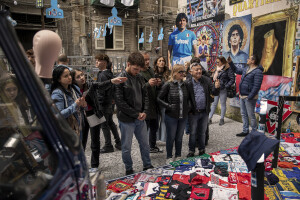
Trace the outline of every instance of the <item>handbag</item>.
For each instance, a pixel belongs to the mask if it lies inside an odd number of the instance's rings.
[[[87,117],[87,121],[88,121],[90,127],[93,127],[105,122],[106,120],[104,116],[103,116],[100,118],[95,114],[92,115]]]
[[[234,83],[234,85],[233,83],[229,89],[227,89],[227,96],[228,98],[232,98],[236,97],[236,83]]]
[[[68,117],[66,119],[71,128],[73,129],[78,136],[80,136],[80,133],[82,128],[81,115],[80,111],[76,111],[78,115],[79,120],[79,124],[75,116],[73,115],[75,114],[72,114]],[[65,108],[69,108],[66,95],[64,92],[64,100]],[[76,95],[74,89],[72,88],[71,87],[72,97],[74,101],[76,99]]]
[[[80,135],[80,127],[77,120],[73,114],[70,115],[70,116],[66,118],[67,121],[70,126],[75,132],[79,137]]]

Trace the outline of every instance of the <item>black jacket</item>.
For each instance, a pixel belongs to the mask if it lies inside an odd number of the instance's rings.
[[[103,111],[101,106],[98,102],[98,91],[104,91],[112,87],[113,84],[112,84],[110,80],[106,80],[108,81],[100,82],[93,82],[88,85],[88,93],[85,98],[86,102],[92,107],[93,107],[94,112],[100,119],[103,115]],[[92,112],[87,112],[88,116],[92,115],[94,113]]]
[[[143,72],[140,72],[140,74],[144,79],[145,83],[145,87],[147,90],[148,97],[149,103],[149,107],[150,108],[148,111],[146,119],[157,119],[158,115],[158,108],[156,99],[157,97],[157,87],[155,86],[152,87],[149,83],[149,78],[143,76]],[[153,70],[150,66],[147,70],[149,73],[151,77],[151,78],[155,78],[155,75]]]
[[[211,100],[210,95],[215,95],[215,96],[219,95],[220,89],[215,88],[214,84],[212,82],[211,78],[205,76],[201,76],[200,80],[199,80],[204,90],[206,98],[206,113],[208,114],[210,111],[210,102]],[[187,88],[188,89],[191,101],[191,110],[194,115],[196,112],[196,105],[194,89],[193,85],[192,78],[190,78],[185,81]]]
[[[98,105],[101,111],[105,113],[112,113],[112,104],[114,92],[114,85],[110,85],[112,86],[106,88],[106,90],[96,90],[96,102]],[[104,71],[99,71],[97,75],[97,82],[103,82],[109,80],[113,78],[113,73],[110,71],[112,70],[102,70]]]
[[[171,117],[175,118],[179,118],[180,112],[180,98],[179,93],[178,82],[169,81],[164,84],[159,93],[157,99],[158,103],[165,107],[166,109],[165,113]],[[189,107],[190,101],[188,91],[185,83],[184,82],[181,86],[183,93],[183,118],[187,117],[187,116],[189,112],[190,106]]]
[[[132,88],[132,83],[130,79],[130,75],[125,71],[120,74],[119,73],[119,77],[127,77],[128,79],[127,81],[121,84],[115,86],[115,100],[117,107],[117,116],[120,121],[125,122],[134,122],[138,117],[140,112],[148,113],[149,102],[148,101],[147,90],[145,89],[145,85],[144,78],[138,74],[136,77],[141,85],[142,87],[142,97],[138,97],[138,98],[142,98],[142,111],[139,111],[134,108],[136,98],[133,87]]]
[[[232,86],[235,81],[235,76],[233,71],[230,67],[229,65],[227,66],[225,66],[223,70],[220,71],[218,75],[218,79],[220,80],[220,89],[223,90],[224,88],[228,89]]]

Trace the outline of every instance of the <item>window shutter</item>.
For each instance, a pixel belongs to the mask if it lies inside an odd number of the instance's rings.
[[[99,38],[95,38],[95,49],[97,50],[101,50],[105,49],[105,38],[102,36],[103,32],[102,30],[101,33],[101,34]],[[94,30],[96,27],[99,28],[101,27],[99,26],[103,26],[101,28],[103,29],[104,29],[104,25],[99,23],[95,23],[95,25]]]
[[[144,35],[145,40],[144,44],[145,46],[145,50],[150,51],[151,51],[151,44],[153,43],[149,43],[149,40],[151,31],[151,27],[147,26],[145,26],[145,37]]]
[[[117,50],[124,50],[124,26],[114,26],[114,49]]]

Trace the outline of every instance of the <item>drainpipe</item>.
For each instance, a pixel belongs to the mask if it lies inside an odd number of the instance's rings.
[[[162,17],[161,19],[162,9],[163,7],[162,0],[159,0],[159,17],[160,15],[159,20],[159,27],[158,34],[159,34],[162,27]],[[164,55],[163,54],[163,46],[162,48],[163,42],[162,41],[164,40],[160,40],[159,43],[160,48],[161,46],[160,56]]]
[[[86,31],[85,20],[84,3],[85,0],[80,0],[80,31],[80,42],[81,52],[83,56],[87,56],[89,55],[87,43],[87,38]]]

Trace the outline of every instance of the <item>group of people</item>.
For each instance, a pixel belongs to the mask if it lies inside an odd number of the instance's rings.
[[[189,152],[187,157],[194,157],[197,149],[200,156],[205,153],[207,131],[219,100],[221,100],[221,117],[219,125],[223,125],[226,108],[227,90],[235,81],[234,73],[243,74],[240,87],[241,99],[241,111],[244,123],[243,132],[237,136],[246,136],[249,132],[248,115],[251,119],[251,128],[256,130],[256,119],[254,113],[256,98],[259,88],[261,67],[257,65],[259,61],[257,56],[251,56],[248,60],[248,70],[242,71],[235,67],[230,58],[218,57],[216,70],[211,77],[200,63],[200,58],[192,58],[188,69],[183,65],[175,64],[170,72],[164,57],[159,57],[154,61],[154,65],[150,68],[150,56],[148,52],[136,52],[130,54],[127,61],[127,67],[114,79],[111,70],[111,63],[107,55],[101,54],[96,56],[96,65],[99,69],[97,81],[90,84],[86,83],[84,72],[76,69],[71,71],[67,66],[60,65],[53,69],[53,80],[51,90],[51,96],[59,110],[76,132],[80,135],[83,147],[86,148],[87,134],[90,129],[92,154],[91,159],[91,172],[98,170],[99,164],[99,154],[113,151],[110,136],[111,131],[115,139],[115,148],[122,150],[122,157],[127,175],[134,173],[131,153],[133,134],[135,136],[139,144],[144,170],[152,168],[150,153],[158,153],[163,151],[156,146],[156,140],[166,141],[166,164],[182,158],[182,140],[185,131],[189,133]],[[100,118],[104,116],[107,121],[91,128],[85,117],[95,114]],[[112,119],[114,103],[117,107],[117,115],[121,138],[119,136],[117,128]],[[100,127],[105,137],[105,148],[100,150]],[[175,146],[175,151],[173,154],[173,146]]]
[[[206,66],[201,64],[204,53],[198,51],[196,38],[194,33],[186,29],[187,17],[184,13],[179,13],[176,19],[177,30],[172,33],[169,38],[168,55],[167,61],[163,56],[157,57],[150,68],[150,52],[139,52],[131,53],[128,57],[126,68],[115,77],[111,70],[112,64],[108,56],[104,54],[95,55],[95,66],[99,69],[96,82],[87,83],[85,73],[78,69],[72,69],[67,66],[68,61],[66,55],[58,56],[58,65],[52,70],[51,83],[40,75],[56,106],[72,128],[80,138],[84,149],[86,148],[88,133],[90,132],[92,153],[90,173],[98,170],[100,153],[106,153],[113,152],[115,148],[122,151],[122,159],[125,165],[126,175],[134,173],[131,154],[133,134],[138,141],[143,163],[143,170],[153,168],[150,157],[150,153],[158,153],[163,151],[156,145],[157,140],[166,141],[166,164],[182,158],[182,140],[185,131],[189,136],[188,153],[187,157],[195,156],[197,147],[199,155],[204,155],[208,137],[208,129],[220,98],[221,105],[221,117],[219,125],[224,125],[224,118],[226,111],[227,90],[235,83],[235,73],[242,75],[239,87],[241,111],[243,122],[243,132],[236,136],[246,136],[249,132],[249,116],[252,130],[256,130],[256,121],[254,110],[257,97],[263,78],[262,68],[259,64],[259,57],[255,55],[250,56],[247,62],[247,67],[243,68],[236,67],[230,56],[226,59],[220,55],[217,59],[215,72],[211,75],[207,72]],[[15,86],[9,81],[0,81],[3,91],[12,91],[10,96],[8,92],[6,97],[18,103]],[[114,108],[116,104],[120,135],[117,127],[113,120]],[[104,148],[100,149],[100,128],[104,134],[105,142]],[[99,119],[106,119],[96,124],[91,125],[89,119],[94,116]],[[30,114],[25,108],[21,108],[19,112]],[[111,132],[115,141],[114,147],[111,138]],[[28,58],[35,57],[29,51]],[[173,157],[173,146],[175,146],[175,151]],[[192,50],[194,50],[194,56],[192,59]]]

